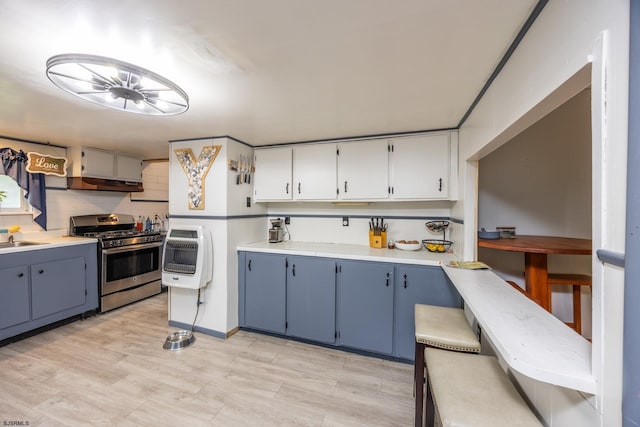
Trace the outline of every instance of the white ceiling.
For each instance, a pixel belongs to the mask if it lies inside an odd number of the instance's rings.
[[[0,0],[0,135],[68,146],[80,144],[119,150],[149,158],[168,157],[168,140],[227,135],[255,145],[456,127],[535,6],[536,0],[163,0],[112,0],[105,2],[85,0]],[[188,112],[172,117],[144,116],[108,109],[74,97],[53,85],[45,75],[45,62],[50,56],[63,53],[88,53],[112,57],[144,67],[169,78],[185,90],[191,99]]]

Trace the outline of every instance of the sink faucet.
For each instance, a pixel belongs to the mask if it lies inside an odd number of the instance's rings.
[[[10,243],[14,243],[14,237],[13,235],[9,235],[8,242]]]

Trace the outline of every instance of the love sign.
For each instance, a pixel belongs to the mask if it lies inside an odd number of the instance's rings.
[[[27,154],[28,160],[26,170],[31,173],[42,173],[48,175],[54,175],[63,177],[66,176],[66,167],[67,159],[63,157],[56,157],[35,152],[28,152]]]

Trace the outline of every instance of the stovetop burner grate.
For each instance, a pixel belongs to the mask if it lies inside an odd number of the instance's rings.
[[[158,231],[142,231],[135,228],[135,220],[132,215],[112,214],[107,215],[89,215],[70,217],[70,235],[96,238],[100,240],[102,249],[142,244],[162,241],[162,234]]]
[[[105,240],[119,238],[124,238],[144,236],[150,236],[159,235],[160,233],[156,231],[141,231],[134,229],[132,230],[104,231],[103,232],[97,231],[91,232],[87,232],[83,234],[84,237],[99,238],[97,239]]]

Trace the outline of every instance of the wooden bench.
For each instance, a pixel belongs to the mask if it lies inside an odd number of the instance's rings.
[[[472,331],[466,318],[463,309],[420,304],[416,304],[414,309],[415,331],[415,356],[414,373],[415,391],[415,426],[422,427],[423,415],[425,368],[424,352],[426,347],[433,347],[456,352],[479,353],[481,348],[479,340]]]
[[[428,347],[425,351],[425,358],[427,369],[427,426],[433,426],[436,413],[442,426],[471,427],[525,427],[542,425],[527,405],[500,366],[495,357],[443,351]]]

